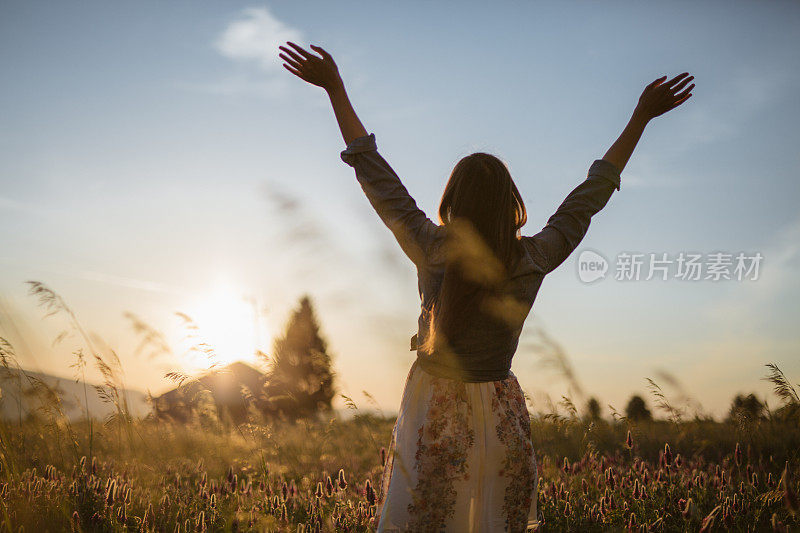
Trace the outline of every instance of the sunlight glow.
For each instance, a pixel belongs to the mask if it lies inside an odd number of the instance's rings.
[[[222,367],[238,360],[251,364],[257,361],[256,351],[261,343],[269,337],[258,311],[258,306],[254,299],[243,296],[241,290],[224,283],[218,283],[212,291],[201,298],[188,310],[187,315],[193,319],[198,327],[198,338],[212,347],[216,355],[216,362]],[[189,352],[187,365],[198,368],[208,368],[212,361],[201,353]],[[187,341],[191,344],[197,341]]]

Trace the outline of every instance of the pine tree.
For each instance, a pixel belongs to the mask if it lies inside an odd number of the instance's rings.
[[[591,396],[587,402],[587,406],[586,410],[588,419],[592,421],[597,421],[601,419],[601,415],[602,411],[601,407],[597,399]]]
[[[334,384],[334,376],[331,366],[331,359],[327,351],[327,344],[320,334],[320,329],[309,297],[304,295],[289,320],[283,337],[275,341],[265,388],[267,402],[266,409],[267,413],[292,420],[299,418],[313,416],[319,412],[331,410],[331,402],[335,393]]]
[[[764,417],[765,405],[752,393],[747,395],[739,394],[734,398],[729,411],[729,420],[736,422],[749,421],[754,421]]]
[[[652,415],[646,404],[646,403],[642,397],[638,395],[633,395],[629,401],[626,408],[626,415],[629,419],[638,421],[645,420],[652,420]]]

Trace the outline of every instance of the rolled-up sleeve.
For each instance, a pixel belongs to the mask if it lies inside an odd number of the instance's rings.
[[[537,234],[531,237],[523,237],[523,241],[539,258],[545,266],[547,272],[554,270],[574,251],[587,233],[592,217],[606,205],[615,190],[620,190],[621,179],[619,170],[611,162],[600,159],[594,161],[588,171],[587,179],[572,191],[557,210],[549,219],[546,226]]]
[[[383,222],[392,232],[406,255],[417,265],[425,262],[433,245],[442,235],[442,228],[429,219],[417,205],[395,172],[378,152],[374,133],[353,139],[340,154],[343,161],[354,168],[357,179],[369,201]]]

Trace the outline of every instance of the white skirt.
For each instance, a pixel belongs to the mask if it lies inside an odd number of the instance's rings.
[[[530,435],[530,420],[521,387],[513,373],[503,381],[470,383],[433,376],[414,362],[408,375],[398,416],[392,435],[381,482],[376,520],[378,532],[410,531],[417,532],[525,532],[537,527],[537,465]]]

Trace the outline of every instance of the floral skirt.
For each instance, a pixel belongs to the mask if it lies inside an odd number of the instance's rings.
[[[530,420],[521,387],[513,373],[503,381],[470,383],[433,376],[415,362],[408,375],[400,409],[388,451],[381,482],[376,520],[378,532],[402,531],[425,532],[526,532],[537,526],[537,465],[530,435]]]

